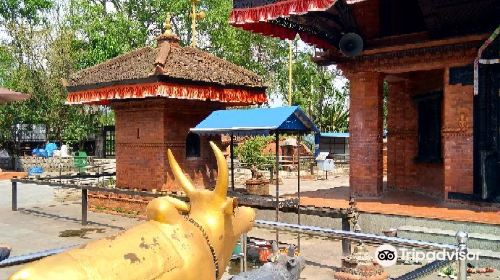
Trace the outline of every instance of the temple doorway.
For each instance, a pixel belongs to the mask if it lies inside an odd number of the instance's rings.
[[[482,66],[480,72],[482,79],[480,79],[479,94],[475,96],[474,105],[474,117],[475,121],[474,128],[475,141],[474,162],[474,194],[486,200],[500,201],[500,64]]]

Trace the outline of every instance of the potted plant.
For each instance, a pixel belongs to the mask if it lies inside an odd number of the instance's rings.
[[[252,174],[252,178],[248,180],[245,182],[246,188],[248,193],[256,195],[269,195],[269,180],[268,180],[264,178],[262,173],[258,171],[255,165],[253,165],[251,169]]]

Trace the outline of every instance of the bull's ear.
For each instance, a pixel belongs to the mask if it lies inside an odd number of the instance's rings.
[[[179,223],[183,219],[179,212],[183,212],[185,213],[189,212],[189,205],[186,203],[178,199],[170,197],[161,197],[153,200],[148,204],[146,211],[147,216],[149,220],[153,220],[162,223],[168,224],[172,224]]]
[[[237,200],[234,198],[228,198],[230,199],[226,199],[226,201],[224,202],[222,207],[223,209],[224,214],[229,215],[234,215],[234,210],[237,206]]]
[[[216,158],[218,169],[218,174],[216,186],[214,191],[217,196],[223,199],[227,198],[227,192],[228,188],[229,180],[228,168],[226,160],[220,149],[212,142],[210,140],[210,144],[214,152]]]

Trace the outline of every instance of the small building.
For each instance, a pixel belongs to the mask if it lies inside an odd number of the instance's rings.
[[[328,132],[330,133],[325,132],[320,134],[320,138],[319,147],[320,152],[328,152],[330,158],[340,161],[347,162],[349,157],[349,133],[342,133]]]
[[[152,190],[172,190],[176,188],[173,175],[169,167],[166,152],[170,148],[191,179],[197,186],[211,186],[216,176],[216,163],[212,152],[208,144],[209,139],[220,143],[220,137],[200,137],[189,130],[215,110],[224,109],[229,106],[243,106],[260,104],[266,102],[265,87],[261,78],[252,72],[193,47],[180,47],[178,38],[169,32],[159,36],[157,48],[144,47],[80,71],[72,75],[68,88],[67,104],[108,105],[114,110],[116,122],[115,131],[115,153],[117,169],[117,187]]]
[[[252,32],[292,40],[298,33],[302,40],[323,50],[316,53],[314,60],[321,66],[336,65],[350,81],[350,186],[352,195],[377,198],[385,191],[394,190],[424,194],[441,199],[458,199],[484,202],[500,200],[500,141],[499,132],[500,100],[499,91],[500,69],[498,55],[500,49],[499,0],[464,1],[460,0],[435,1],[427,0],[301,0],[279,1],[235,0],[230,19],[232,25]],[[385,190],[383,171],[384,83],[387,90],[387,158],[387,187]]]

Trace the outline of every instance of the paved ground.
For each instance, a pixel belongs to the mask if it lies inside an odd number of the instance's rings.
[[[349,185],[349,177],[344,175],[345,176],[329,176],[327,180],[301,180],[300,185],[301,193],[312,193],[318,191],[325,191],[333,188],[346,187],[346,189]],[[289,196],[296,196],[298,188],[298,179],[282,179],[279,187],[279,191],[280,195]],[[276,191],[276,186],[272,183],[270,186],[269,193],[274,196]],[[241,184],[236,184],[235,188],[245,188],[245,186]]]
[[[356,199],[359,210],[363,212],[380,214],[399,215],[452,221],[480,223],[494,225],[500,225],[500,209],[498,206],[492,207],[476,207],[469,205],[464,205],[448,203],[422,195],[414,194],[409,195],[408,193],[392,191],[384,194],[384,196],[378,199],[364,199],[360,198]],[[303,192],[301,202],[302,205],[313,205],[319,207],[344,208],[348,207],[349,191],[349,187],[335,187],[327,189],[323,189],[310,192]]]
[[[60,233],[67,230],[81,230],[80,211],[81,207],[76,196],[69,195],[66,191],[62,192],[46,186],[30,185],[20,185],[18,189],[18,205],[21,211],[11,212],[11,194],[10,181],[0,181],[0,227],[1,231],[0,242],[10,244],[13,248],[12,255],[20,255],[40,251],[85,243],[92,239],[101,238],[112,234],[130,227],[138,222],[138,219],[127,218],[97,213],[89,212],[89,220],[93,222],[87,228],[101,229],[102,233],[90,232],[84,238],[76,237],[59,237]],[[6,279],[8,275],[17,269],[17,267],[0,269],[0,279]]]
[[[393,191],[391,192],[386,192],[383,197],[376,199],[368,199],[356,198],[358,209],[363,212],[371,213],[408,216],[453,221],[481,223],[495,225],[500,225],[500,209],[498,205],[494,207],[480,207],[476,206],[447,203],[422,195]],[[349,185],[349,178],[346,174],[341,176],[329,176],[329,180],[305,180],[301,181],[301,204],[308,206],[339,208],[347,208],[350,196]],[[283,183],[280,187],[280,194],[295,197],[297,196],[297,179],[284,179]],[[275,186],[270,186],[270,193],[275,194]]]
[[[20,211],[12,212],[10,208],[10,183],[6,181],[0,181],[0,226],[2,233],[0,237],[0,243],[9,243],[13,248],[12,255],[19,255],[44,250],[85,243],[92,239],[102,238],[131,227],[141,221],[139,219],[99,213],[89,213],[89,220],[93,222],[85,229],[99,229],[101,232],[90,232],[84,237],[60,237],[60,233],[70,230],[81,230],[79,194],[77,193],[53,189],[49,187],[36,185],[20,185],[19,190],[19,203]],[[308,260],[308,265],[302,274],[302,279],[327,280],[333,279],[333,270],[340,265],[340,257],[341,247],[340,242],[326,239],[303,237],[301,241],[302,247],[302,255]],[[404,266],[400,265],[387,270],[393,277],[400,275],[415,268],[415,266]],[[248,235],[262,238],[273,239],[276,233],[264,230],[255,229]],[[0,279],[5,279],[19,267],[0,269]],[[280,240],[291,243],[295,243],[296,237],[291,235],[281,234]],[[500,279],[497,274],[488,276],[484,276],[480,278],[476,276],[470,279]],[[438,279],[435,274],[425,279],[430,280]]]
[[[500,208],[498,205],[481,207],[477,206],[445,203],[437,199],[433,199],[423,195],[405,193],[392,191],[384,193],[384,196],[378,199],[367,199],[357,198],[358,208],[362,212],[371,213],[407,216],[454,221],[482,223],[493,225],[500,225]],[[347,208],[350,194],[349,187],[349,175],[329,175],[327,180],[301,180],[302,205],[322,207],[339,208]],[[293,179],[284,179],[280,187],[280,195],[297,196],[297,178]],[[0,180],[19,174],[0,172]],[[275,195],[275,185],[270,185],[270,194]],[[244,188],[242,184],[237,184],[236,188]]]

